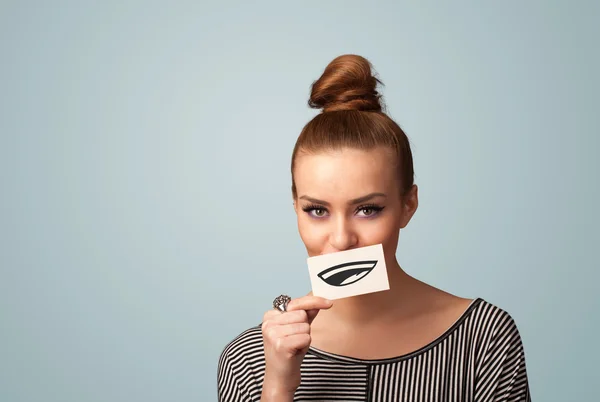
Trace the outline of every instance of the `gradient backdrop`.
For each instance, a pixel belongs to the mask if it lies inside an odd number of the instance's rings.
[[[1,402],[215,401],[217,359],[225,344],[247,327],[257,324],[275,296],[284,292],[297,297],[310,290],[304,250],[297,232],[290,191],[289,159],[296,138],[304,124],[317,112],[306,107],[310,86],[330,60],[343,53],[357,53],[370,59],[386,85],[383,90],[390,114],[405,129],[414,146],[416,181],[420,187],[420,209],[400,240],[398,259],[410,274],[466,298],[480,296],[512,313],[524,339],[532,393],[536,401],[598,401],[599,261],[599,127],[600,58],[598,49],[600,6],[594,1],[472,1],[444,2],[305,1],[301,2],[9,1],[0,2],[0,394]]]

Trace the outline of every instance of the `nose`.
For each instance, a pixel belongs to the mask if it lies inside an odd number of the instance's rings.
[[[331,246],[336,251],[342,251],[353,248],[358,242],[358,237],[351,223],[344,218],[340,216],[335,222],[330,234],[330,238],[329,242]]]

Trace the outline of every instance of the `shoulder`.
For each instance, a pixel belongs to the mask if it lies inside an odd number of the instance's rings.
[[[243,363],[249,359],[258,355],[264,355],[264,350],[262,336],[261,326],[257,325],[243,331],[226,344],[221,353],[219,361],[220,365],[227,363],[232,366],[237,366]]]
[[[476,356],[480,365],[492,364],[492,362],[511,361],[522,365],[524,370],[525,362],[525,352],[521,336],[516,322],[512,315],[507,311],[493,304],[482,299],[477,299],[473,304],[466,324],[469,326],[476,340],[477,349]]]
[[[518,336],[518,330],[516,322],[512,315],[507,311],[498,306],[487,301],[481,298],[477,298],[471,305],[468,317],[472,324],[475,331],[482,335],[485,335],[491,338],[506,337],[511,337]]]
[[[497,305],[489,302],[482,297],[472,298],[466,298],[460,297],[441,291],[436,291],[431,298],[434,301],[429,302],[435,314],[444,325],[452,325],[451,330],[457,329],[461,327],[461,331],[471,334],[476,339],[486,339],[492,336],[514,336],[515,330],[518,335],[518,333],[515,321],[510,313]]]
[[[513,317],[505,310],[493,304],[480,299],[472,312],[471,321],[477,340],[477,350],[475,354],[476,392],[476,400],[488,400],[507,401],[511,400],[530,401],[530,395],[524,347],[518,327]]]
[[[515,321],[509,312],[499,306],[489,302],[482,297],[470,298],[461,297],[444,291],[425,284],[426,287],[424,292],[428,295],[422,304],[429,307],[423,307],[428,311],[433,311],[432,315],[445,324],[443,326],[454,324],[452,328],[462,327],[462,330],[468,332],[476,337],[494,334],[507,330],[516,329]]]
[[[469,340],[464,346],[468,346],[476,353],[477,357],[482,357],[481,352],[486,350],[494,343],[502,340],[520,343],[520,337],[516,323],[511,314],[502,308],[480,297],[473,299],[460,298],[455,296],[450,297],[445,295],[436,301],[436,308],[441,321],[444,322],[444,327],[448,328],[444,335],[465,337]]]
[[[239,334],[225,346],[219,357],[217,378],[219,401],[243,401],[258,400],[260,397],[262,380],[264,375],[264,350],[262,336],[261,326],[259,325],[248,329]]]

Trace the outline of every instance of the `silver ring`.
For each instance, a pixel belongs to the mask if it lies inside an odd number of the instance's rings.
[[[277,310],[283,312],[287,311],[287,306],[291,299],[289,296],[285,295],[281,295],[274,299],[273,303],[273,307]]]

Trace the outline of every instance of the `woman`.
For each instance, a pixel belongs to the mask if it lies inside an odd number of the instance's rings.
[[[409,276],[399,265],[395,257],[400,230],[406,227],[418,206],[417,186],[413,182],[413,163],[409,141],[400,127],[383,112],[376,86],[379,81],[372,75],[370,62],[360,56],[344,55],[333,60],[313,85],[309,105],[323,110],[303,128],[292,154],[292,191],[299,232],[310,257],[377,244],[383,244],[390,290],[330,301],[310,294],[265,312],[262,325],[246,330],[226,346],[219,361],[218,388],[220,401],[250,401],[273,402],[313,400],[376,401],[530,401],[523,346],[515,323],[508,313],[482,299],[471,300],[452,295]]]

